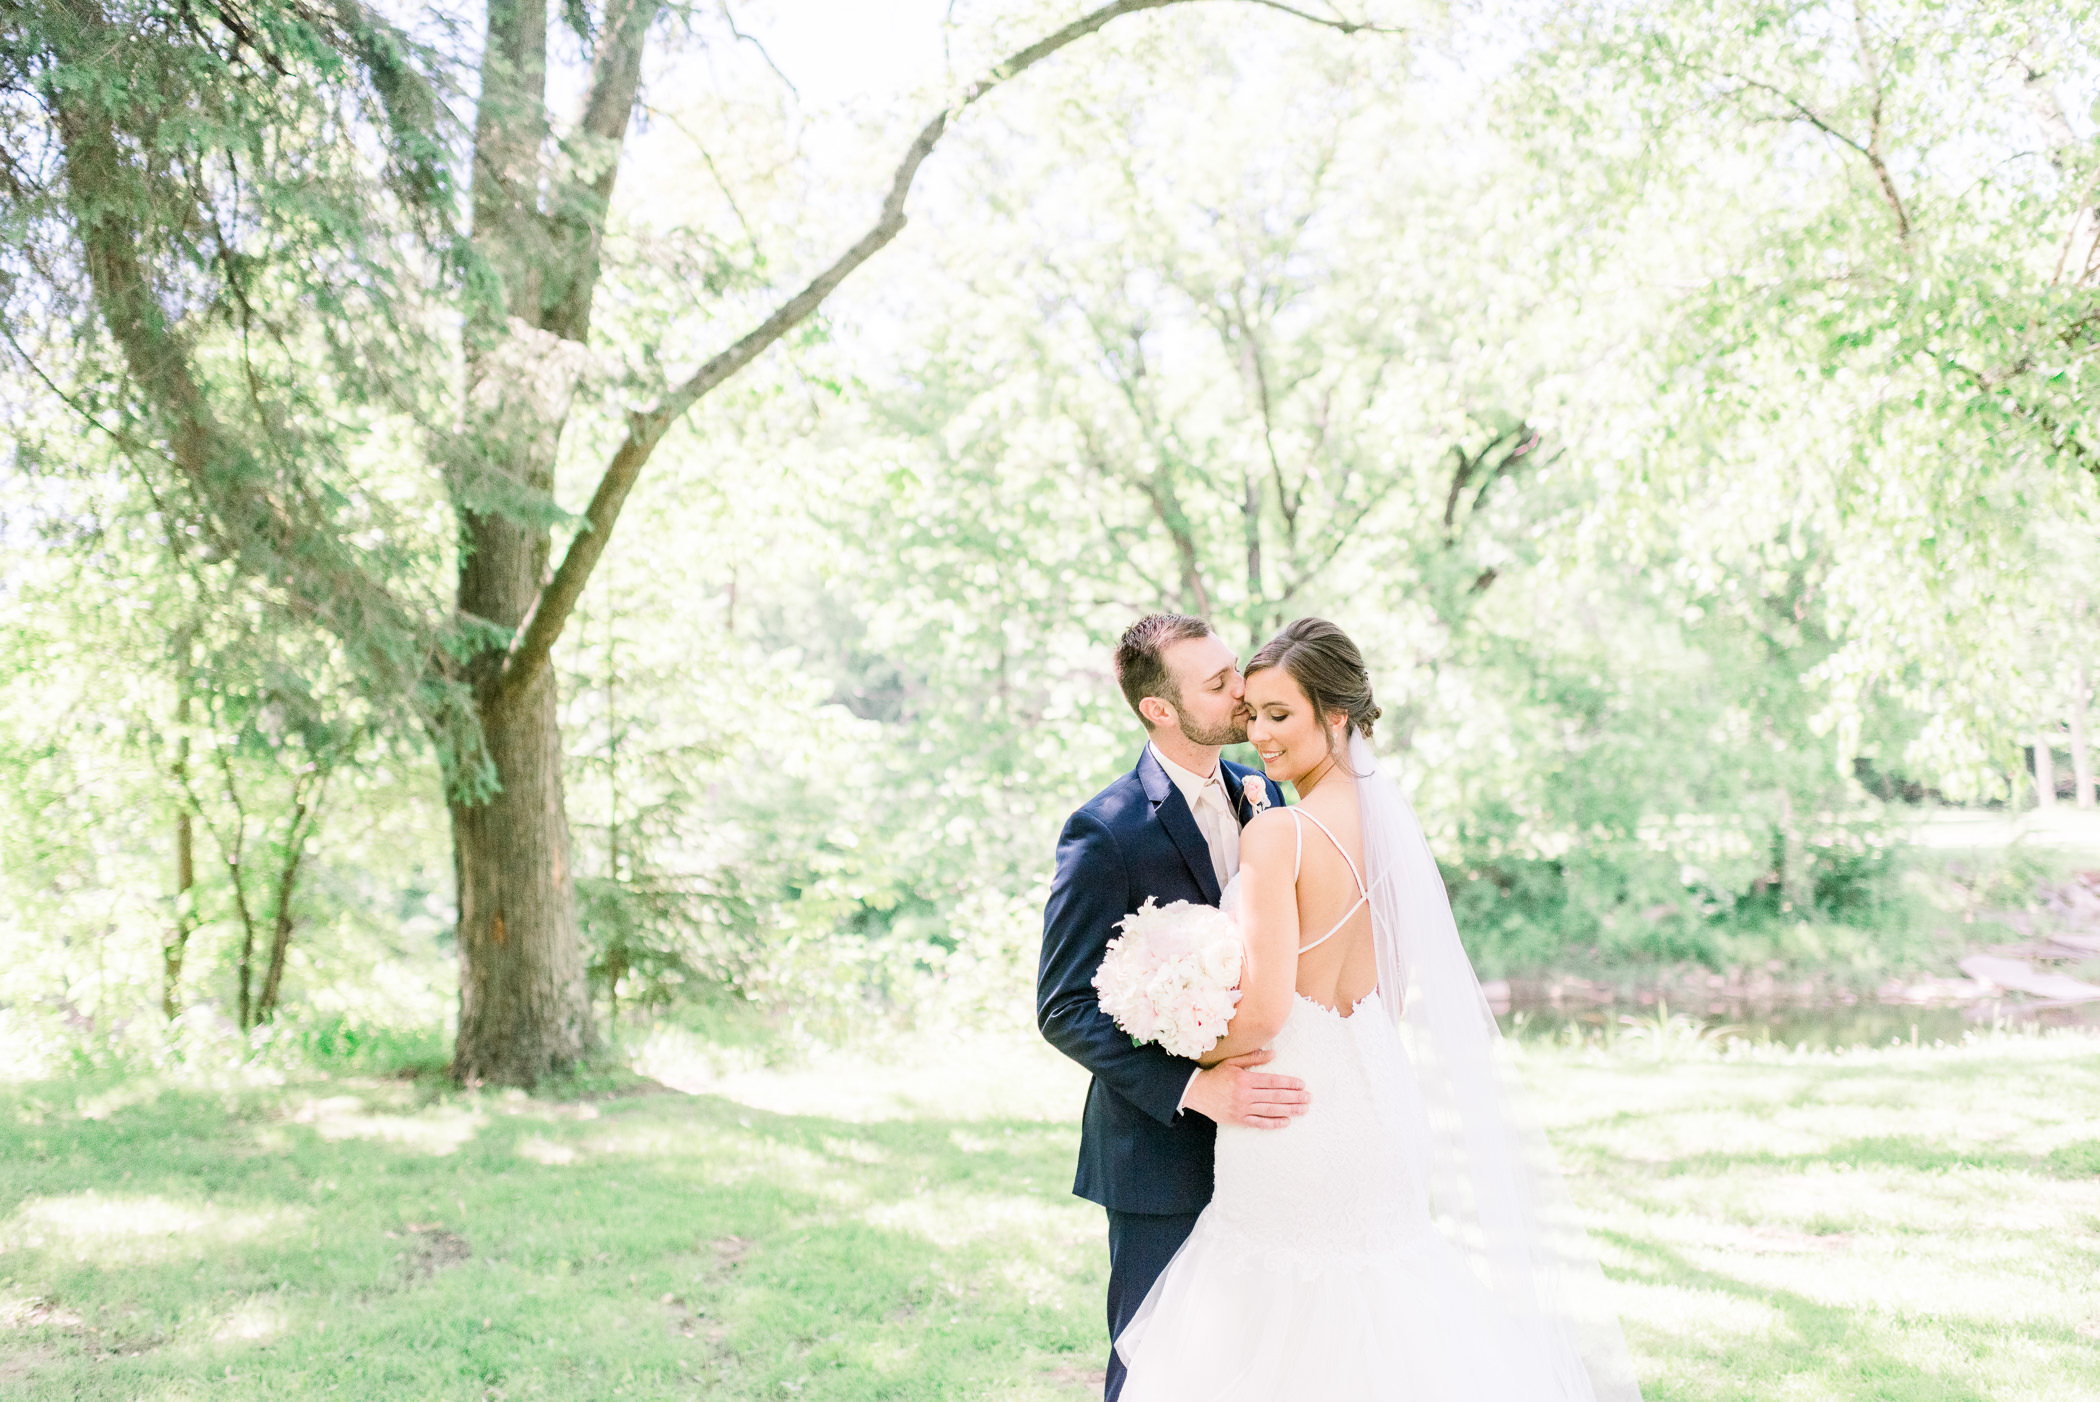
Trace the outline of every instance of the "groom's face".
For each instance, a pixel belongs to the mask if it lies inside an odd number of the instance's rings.
[[[1243,701],[1245,688],[1234,653],[1214,633],[1200,637],[1180,640],[1166,649],[1161,657],[1176,685],[1179,703],[1175,708],[1180,734],[1197,745],[1214,746],[1242,743],[1246,738]]]

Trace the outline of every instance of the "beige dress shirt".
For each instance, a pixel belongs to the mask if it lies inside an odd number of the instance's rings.
[[[1213,868],[1221,892],[1238,871],[1240,852],[1240,826],[1224,780],[1221,764],[1215,765],[1209,777],[1199,776],[1166,757],[1156,746],[1147,744],[1153,756],[1186,800],[1208,845]],[[1188,1090],[1201,1072],[1199,1067],[1185,1086],[1182,1102],[1185,1107]]]
[[[1215,765],[1209,776],[1198,776],[1167,757],[1153,744],[1150,751],[1173,783],[1181,792],[1207,842],[1214,873],[1221,892],[1237,872],[1240,853],[1240,826],[1224,778],[1221,765]]]

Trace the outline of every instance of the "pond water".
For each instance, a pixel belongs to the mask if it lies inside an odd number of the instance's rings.
[[[1560,1039],[1573,1027],[1592,1039],[1654,1027],[1667,1015],[1679,1036],[1694,1037],[1700,1030],[1724,1028],[1745,1039],[1812,1048],[1887,1046],[1893,1042],[1924,1044],[1959,1042],[1966,1033],[1994,1027],[2081,1027],[2100,1032],[2100,1002],[2043,1009],[1996,999],[1959,1006],[1921,1006],[1869,1001],[1821,1006],[1718,1006],[1707,1004],[1681,1008],[1667,1003],[1620,1003],[1578,1008],[1523,1008],[1498,1014],[1498,1020],[1507,1035],[1523,1038]]]

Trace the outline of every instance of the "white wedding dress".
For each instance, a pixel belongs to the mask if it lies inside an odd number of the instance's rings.
[[[1312,1097],[1309,1111],[1279,1131],[1222,1126],[1217,1130],[1214,1197],[1115,1345],[1128,1369],[1121,1402],[1547,1402],[1551,1399],[1639,1398],[1615,1323],[1583,1344],[1579,1322],[1552,1317],[1571,1277],[1547,1258],[1552,1233],[1531,1205],[1539,1151],[1509,1135],[1491,1146],[1480,1131],[1507,1129],[1500,1106],[1435,1106],[1410,1054],[1408,1026],[1384,1000],[1389,987],[1405,988],[1411,997],[1463,996],[1443,950],[1444,987],[1427,952],[1391,936],[1414,913],[1386,887],[1409,876],[1405,833],[1373,833],[1399,790],[1363,804],[1375,939],[1382,935],[1379,987],[1346,1016],[1299,995],[1263,1070],[1302,1079]],[[1449,1097],[1479,1069],[1432,1040],[1424,1049],[1437,1064],[1429,1089]],[[1371,774],[1369,749],[1359,738],[1352,752],[1358,774]],[[1497,1198],[1506,1190],[1525,1200],[1513,1206]],[[1450,922],[1440,879],[1434,894]],[[1467,1166],[1438,1161],[1455,1150]],[[1499,1181],[1470,1182],[1476,1171]]]

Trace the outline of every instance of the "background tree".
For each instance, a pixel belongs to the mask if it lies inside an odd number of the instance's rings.
[[[2083,146],[2043,157],[2026,89],[1963,86],[2010,33],[1998,8],[1866,10],[1886,98],[1874,138],[1851,9],[1801,11],[1783,42],[1659,3],[1605,13],[1519,4],[1456,12],[1418,43],[1351,43],[1255,5],[1121,22],[957,127],[912,193],[915,233],[663,431],[607,533],[560,509],[590,499],[632,431],[741,327],[761,325],[868,228],[867,185],[952,97],[878,75],[846,114],[822,106],[789,49],[763,55],[711,13],[654,16],[608,204],[597,195],[609,146],[554,113],[619,77],[604,14],[482,47],[432,23],[425,47],[337,14],[145,15],[102,45],[18,16],[10,136],[6,517],[0,758],[9,774],[0,1002],[108,1030],[177,990],[172,1046],[237,1017],[241,927],[226,866],[174,770],[226,832],[214,746],[228,744],[243,794],[284,794],[302,732],[248,726],[278,697],[306,697],[332,732],[361,737],[332,770],[325,829],[304,850],[272,1039],[327,1035],[330,1018],[421,1019],[464,968],[487,976],[469,1045],[517,1024],[554,1065],[604,1001],[641,1037],[686,998],[833,1034],[878,1018],[1014,1015],[1055,824],[1135,751],[1105,649],[1133,612],[1198,600],[1241,642],[1297,612],[1340,618],[1371,652],[1387,724],[1487,970],[1790,964],[1860,976],[1935,958],[1919,895],[1933,858],[1900,845],[1937,802],[2031,804],[2035,728],[2055,725],[2066,773],[2095,487],[2047,433],[1915,346],[2021,339],[2043,310]],[[195,434],[111,328],[76,231],[115,218],[156,285],[152,304],[218,435]],[[523,941],[498,862],[456,943],[440,827],[489,823],[459,851],[568,853],[514,875],[537,936]],[[559,725],[511,672],[575,541],[604,549],[547,658]],[[113,116],[118,198],[69,204],[64,104]],[[2072,5],[2032,20],[2062,38],[2046,68],[2075,139],[2095,84]],[[954,72],[1028,43],[1040,13],[999,7],[950,26]],[[487,804],[497,714],[521,763],[547,768],[524,809]],[[1789,93],[1887,167],[1911,229],[1907,245],[1874,164],[1768,92]],[[476,131],[536,173],[503,186],[469,164]],[[403,736],[441,751],[449,791],[404,756]],[[274,937],[263,893],[249,963],[259,986]],[[180,903],[182,815],[193,821],[190,901]],[[198,623],[190,668],[162,627]]]
[[[845,278],[898,235],[915,174],[954,117],[999,85],[1118,18],[1181,0],[1112,0],[1015,51],[944,102],[905,150],[872,227],[742,337],[686,375],[642,365],[605,417],[618,426],[587,506],[556,563],[554,470],[586,361],[609,212],[650,44],[673,20],[656,0],[623,0],[566,15],[589,68],[579,117],[564,127],[550,107],[550,6],[491,0],[478,56],[471,139],[462,152],[442,114],[444,65],[371,11],[283,6],[202,16],[184,8],[67,5],[21,18],[10,45],[15,149],[12,222],[30,236],[21,275],[63,285],[106,331],[128,380],[107,429],[128,453],[173,466],[191,533],[274,588],[292,615],[320,620],[356,652],[372,694],[411,699],[449,764],[462,971],[456,1075],[525,1085],[585,1053],[594,1041],[578,939],[551,657],[643,466],[690,408],[809,317]],[[361,493],[333,409],[409,417],[432,445],[458,535],[436,543],[457,562],[454,608],[413,597],[434,582],[390,519]],[[449,414],[414,285],[440,257],[457,268],[466,375]],[[325,388],[302,373],[301,349],[327,351],[335,376]],[[454,167],[463,166],[471,218],[454,234]],[[398,231],[421,229],[422,250],[404,250]],[[383,172],[365,158],[374,144],[389,153]],[[342,477],[310,470],[333,456]],[[1299,16],[1347,32],[1355,22]]]
[[[2094,12],[2088,4],[1919,6],[1896,0],[1839,0],[1773,15],[1749,8],[1575,10],[1556,21],[1507,94],[1505,113],[1572,198],[1602,216],[1568,256],[1597,259],[1607,243],[1644,250],[1649,268],[1621,283],[1621,297],[1676,302],[1655,325],[1654,402],[1672,431],[1652,436],[1642,455],[1655,472],[1686,484],[1769,481],[1799,523],[1820,513],[1840,561],[1824,591],[1844,644],[1825,667],[1835,689],[1827,720],[1846,746],[1880,688],[1936,714],[1900,759],[1964,795],[2002,794],[2028,703],[1992,693],[1983,675],[2015,676],[2010,618],[2031,582],[2018,514],[2082,506],[2091,476],[2100,270],[2093,262],[2096,148],[2081,109],[2092,101]]]

